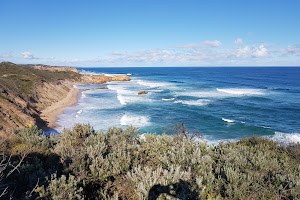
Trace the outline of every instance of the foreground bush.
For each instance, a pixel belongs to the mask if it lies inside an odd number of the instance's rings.
[[[76,124],[73,129],[63,131],[62,135],[50,136],[43,135],[34,127],[18,130],[16,139],[12,141],[2,141],[1,146],[2,152],[0,174],[1,178],[0,187],[2,197],[18,199],[34,199],[38,198],[49,199],[179,199],[300,199],[300,170],[299,145],[283,147],[269,140],[257,137],[242,139],[238,142],[225,144],[221,143],[215,147],[209,147],[204,143],[196,143],[185,137],[172,136],[151,134],[137,135],[138,131],[133,126],[126,129],[112,128],[105,132],[97,132],[89,125]],[[14,150],[21,145],[25,145],[28,152]],[[14,170],[14,166],[18,165],[18,170]],[[8,163],[16,163],[9,166]]]

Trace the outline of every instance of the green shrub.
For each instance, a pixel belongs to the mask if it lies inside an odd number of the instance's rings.
[[[45,135],[44,134],[42,130],[40,129],[35,125],[36,126],[22,128],[20,129],[15,130],[15,134],[16,134],[18,139],[21,143],[28,144],[35,146],[42,147],[46,149],[53,147],[57,142],[58,141],[58,137],[55,135],[51,133],[49,136]]]
[[[46,189],[38,188],[35,190],[40,192],[40,197],[48,199],[59,200],[63,200],[61,199],[68,200],[83,200],[84,198],[82,194],[83,189],[78,184],[78,182],[75,176],[69,175],[68,179],[65,175],[63,175],[59,178],[58,179],[56,174],[53,174],[51,178],[50,183]]]
[[[220,143],[218,146],[208,147],[206,143],[193,142],[189,137],[159,135],[149,133],[139,136],[135,128],[129,127],[125,130],[113,127],[106,132],[95,132],[90,125],[76,124],[74,128],[64,130],[62,134],[52,139],[48,138],[44,140],[54,141],[49,145],[44,145],[42,133],[35,127],[25,129],[18,132],[19,144],[14,148],[25,149],[31,145],[48,147],[48,151],[31,153],[18,168],[20,174],[13,174],[1,184],[9,184],[15,187],[24,182],[28,186],[19,188],[17,197],[26,197],[31,193],[34,198],[38,192],[41,197],[47,199],[79,199],[83,198],[92,199],[178,199],[300,199],[300,180],[299,145],[281,146],[270,140],[258,137],[244,138],[237,142]],[[56,173],[49,182],[45,181],[52,173]],[[11,161],[14,166],[18,163],[18,158]],[[7,170],[2,172],[2,178],[7,174]],[[38,179],[39,184],[34,187]],[[6,159],[10,157],[6,155]]]

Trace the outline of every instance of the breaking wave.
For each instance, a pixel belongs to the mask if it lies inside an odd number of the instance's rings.
[[[217,88],[217,91],[230,94],[237,95],[253,96],[254,95],[264,95],[264,94],[263,90],[259,89],[243,89],[235,88],[221,89]]]
[[[174,101],[174,103],[179,103],[189,105],[199,106],[203,106],[207,105],[212,101],[210,100],[204,99],[200,99],[198,100],[192,101],[182,100]]]
[[[234,123],[236,121],[234,120],[224,118],[222,118],[222,120],[228,123]]]
[[[152,88],[159,87],[167,87],[172,85],[172,84],[164,82],[157,82],[147,81],[137,80],[137,83],[140,85]]]
[[[145,116],[131,115],[125,114],[125,116],[124,114],[120,120],[120,124],[123,125],[127,126],[131,125],[137,127],[141,127],[146,126],[150,124],[149,121],[149,117]]]
[[[275,132],[275,135],[267,137],[269,138],[280,144],[286,145],[291,144],[300,143],[300,133],[289,133]]]

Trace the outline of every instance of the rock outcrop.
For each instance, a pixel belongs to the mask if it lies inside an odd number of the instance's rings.
[[[148,93],[145,91],[141,91],[137,93],[139,94],[137,95],[143,95]]]
[[[126,75],[119,75],[112,77],[110,81],[130,81],[131,79]]]
[[[82,80],[82,84],[103,84],[112,81],[129,81],[131,80],[128,76],[124,75],[118,75],[113,77],[109,76],[99,75],[82,75],[81,80]]]

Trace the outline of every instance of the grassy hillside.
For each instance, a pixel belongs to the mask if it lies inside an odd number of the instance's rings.
[[[81,75],[75,72],[69,71],[54,71],[34,69],[31,65],[18,65],[6,62],[2,62],[0,65],[0,134],[10,135],[13,128],[23,127],[29,124],[35,124],[42,126],[46,123],[40,118],[39,113],[40,109],[64,97],[70,89],[67,86],[63,85],[66,80],[76,82],[81,78]],[[44,93],[51,94],[53,98],[45,98]]]
[[[25,98],[31,96],[29,95],[34,95],[35,91],[35,86],[44,82],[50,82],[54,83],[58,81],[65,80],[79,80],[81,75],[77,73],[73,72],[59,71],[54,72],[45,70],[40,70],[31,68],[30,65],[18,65],[11,63],[6,62],[2,62],[0,65],[0,91],[4,91],[9,92],[15,95],[20,95]],[[3,94],[2,97],[3,99]]]
[[[285,147],[278,145],[272,141],[257,137],[241,139],[237,142],[221,143],[217,146],[209,146],[205,143],[196,143],[185,137],[150,134],[140,137],[132,126],[125,130],[118,128],[111,128],[106,133],[96,132],[88,125],[81,125],[77,124],[70,130],[64,130],[61,135],[44,136],[36,127],[20,129],[16,132],[17,136],[14,140],[1,141],[1,164],[6,167],[0,168],[0,195],[3,191],[2,199],[11,196],[15,199],[115,199],[300,199],[300,144]]]

